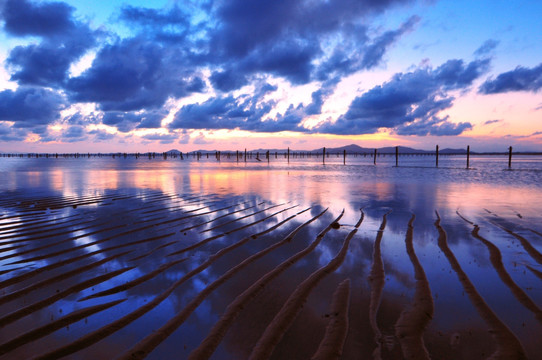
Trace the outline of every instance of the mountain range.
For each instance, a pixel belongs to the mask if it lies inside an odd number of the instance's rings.
[[[375,149],[373,148],[367,148],[354,144],[332,148],[326,148],[326,152],[331,153],[342,153],[346,149],[347,154],[358,153],[373,153]],[[398,149],[400,154],[426,154],[433,153],[436,151],[421,150],[403,146],[399,146]],[[444,154],[465,154],[467,149],[456,149],[446,148],[444,149],[439,149],[439,153]],[[264,153],[268,151],[272,153],[276,152],[283,153],[287,151],[287,149],[259,149],[246,150],[253,153],[259,152],[260,153]],[[394,147],[382,147],[377,149],[378,154],[395,154],[396,148]],[[298,150],[290,149],[291,152],[299,152],[322,153],[323,148],[319,148],[312,150]],[[197,152],[204,154],[216,153],[218,150],[198,150]],[[179,154],[180,150],[173,149],[166,152],[169,154]],[[224,152],[232,152],[231,150],[229,151],[221,151]],[[476,152],[470,152],[474,154]]]

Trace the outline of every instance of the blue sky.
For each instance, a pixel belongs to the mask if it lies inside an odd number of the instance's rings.
[[[421,148],[470,146],[477,151],[498,150],[511,144],[518,149],[542,151],[542,42],[541,1],[409,1],[405,0],[279,1],[230,0],[226,1],[56,1],[0,0],[0,59],[0,151],[159,151],[177,148],[186,150],[289,147],[307,149],[356,143],[365,147],[399,145]]]

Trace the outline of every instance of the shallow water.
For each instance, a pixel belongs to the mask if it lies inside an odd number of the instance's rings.
[[[379,348],[382,358],[401,359],[408,346],[396,330],[402,312],[420,306],[419,273],[415,274],[416,257],[424,271],[434,309],[426,315],[427,327],[412,326],[423,333],[423,346],[433,359],[481,359],[509,348],[510,341],[498,341],[491,334],[507,332],[505,337],[519,340],[520,352],[535,359],[542,330],[542,228],[540,202],[542,198],[542,158],[530,156],[514,157],[511,172],[506,157],[471,157],[469,171],[464,156],[441,156],[437,170],[434,157],[400,157],[398,168],[392,156],[379,156],[375,167],[371,157],[348,157],[344,166],[342,157],[331,155],[323,166],[321,159],[293,158],[258,162],[166,159],[82,158],[37,159],[0,158],[0,306],[1,344],[28,333],[18,344],[12,343],[3,358],[27,358],[60,350],[69,357],[83,359],[120,356],[134,350],[149,351],[148,358],[187,357],[205,339],[231,302],[266,274],[275,274],[248,303],[231,323],[214,352],[213,359],[248,358],[269,325],[298,286],[336,256],[363,213],[363,221],[349,243],[344,260],[311,287],[305,304],[287,325],[277,345],[271,349],[272,358],[306,359],[315,353],[336,310],[330,310],[333,292],[344,279],[351,279],[347,304],[348,324],[344,345],[334,345],[345,359],[371,358]],[[330,228],[317,246],[279,273],[277,269],[285,260],[309,246],[345,209],[338,229]],[[155,345],[136,348],[172,319],[180,319]],[[413,215],[413,257],[406,247],[408,224]],[[383,265],[384,283],[381,291],[374,279],[380,261]],[[438,241],[437,212],[448,241]],[[113,330],[111,325],[131,314],[132,318]],[[468,282],[472,284],[482,303],[471,292]],[[280,242],[299,226],[293,238]],[[113,293],[89,297],[112,288]],[[194,298],[202,300],[187,311]],[[479,226],[478,236],[473,235],[474,223]],[[379,232],[386,214],[385,227]]]

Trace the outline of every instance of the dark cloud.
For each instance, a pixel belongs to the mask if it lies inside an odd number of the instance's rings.
[[[106,141],[114,139],[116,137],[115,134],[112,134],[107,132],[103,130],[96,129],[88,132],[89,135],[93,135],[96,142],[97,141]]]
[[[137,26],[141,28],[142,32],[149,34],[156,40],[167,42],[174,42],[184,40],[190,31],[190,16],[184,12],[179,7],[175,6],[169,9],[157,9],[136,7],[128,5],[124,5],[121,9],[119,19],[127,23],[131,26]]]
[[[161,128],[161,123],[164,118],[168,115],[168,112],[161,110],[157,110],[155,111],[150,111],[139,114],[140,122],[137,128],[150,129],[157,128]]]
[[[382,128],[390,129],[394,132],[401,135],[456,135],[473,126],[468,123],[456,124],[449,122],[447,117],[442,118],[438,116],[439,112],[452,106],[454,98],[447,94],[447,90],[455,90],[468,88],[476,78],[486,71],[489,64],[488,60],[474,61],[465,65],[462,60],[450,60],[436,69],[424,68],[408,73],[401,73],[394,75],[390,81],[374,88],[353,100],[347,112],[334,123],[325,123],[315,130],[322,133],[347,134],[366,134],[378,132]]]
[[[16,81],[20,84],[48,86],[48,87],[61,85],[67,77],[70,66],[73,62],[77,60],[91,47],[95,44],[95,39],[93,35],[90,31],[80,32],[80,34],[72,38],[64,39],[58,39],[58,41],[43,41],[42,43],[25,46],[18,46],[12,49],[7,60],[7,64],[16,69],[11,78],[12,81]]]
[[[216,13],[219,25],[211,35],[211,45],[219,52],[232,57],[243,58],[256,49],[263,47],[272,47],[283,38],[310,40],[317,36],[321,36],[345,29],[351,24],[355,23],[360,17],[383,10],[395,4],[409,2],[401,0],[393,1],[362,0],[327,1],[300,1],[280,0],[276,1],[264,0],[230,0],[232,1],[217,2]]]
[[[0,141],[8,142],[15,141],[24,141],[28,135],[28,131],[25,129],[15,128],[6,124],[0,123]],[[3,149],[3,151],[9,151],[9,149]]]
[[[475,60],[466,65],[463,60],[452,59],[448,61],[436,69],[434,77],[437,82],[443,85],[445,90],[462,89],[470,86],[472,82],[488,70],[490,62],[490,59]]]
[[[307,132],[308,130],[300,125],[301,123],[306,116],[307,116],[305,108],[301,103],[295,108],[292,103],[283,114],[278,113],[274,119],[267,119],[266,121],[262,121],[254,130],[260,132],[273,132],[288,131]]]
[[[63,3],[58,2],[44,3],[35,3],[24,0],[8,0],[5,4],[3,14],[5,28],[8,33],[21,36],[27,35],[38,36],[42,38],[40,43],[23,46],[17,46],[10,51],[6,63],[15,70],[10,80],[16,81],[20,84],[48,86],[58,86],[64,82],[67,76],[70,65],[96,44],[96,38],[103,34],[99,31],[92,31],[87,24],[77,21],[72,14],[74,9]]]
[[[190,25],[189,16],[176,6],[170,9],[164,9],[142,8],[129,5],[124,5],[121,9],[120,19],[127,22],[144,26],[149,26],[153,28],[156,26],[168,26],[168,25],[188,27]]]
[[[82,141],[87,139],[87,135],[83,126],[75,125],[71,126],[70,126],[62,133],[62,137],[63,141],[68,142],[75,142]]]
[[[490,53],[498,46],[499,42],[499,41],[492,39],[490,39],[486,41],[474,52],[474,55],[479,56],[484,56]]]
[[[369,37],[367,27],[360,25],[351,25],[347,26],[348,30],[344,29],[346,33],[342,33],[337,45],[329,55],[323,56],[313,74],[313,78],[319,81],[338,83],[342,77],[347,76],[358,71],[371,69],[381,64],[388,49],[404,34],[411,31],[420,20],[419,16],[412,16],[395,30],[387,31],[373,38]]]
[[[94,113],[88,114],[82,114],[78,112],[74,114],[69,116],[68,116],[63,119],[63,121],[70,125],[82,125],[97,124],[101,122],[101,118]]]
[[[479,93],[486,94],[492,94],[516,91],[525,91],[536,92],[542,88],[542,63],[533,68],[518,67],[511,71],[499,74],[496,79],[491,79],[484,82],[479,89]]]
[[[321,111],[324,101],[324,97],[331,94],[323,89],[318,89],[320,90],[314,91],[311,95],[312,101],[305,109],[305,113],[308,115],[316,115],[321,113]]]
[[[264,81],[259,81],[254,84],[255,86],[252,95],[241,95],[237,97],[229,96],[212,97],[204,102],[186,105],[181,108],[175,115],[173,121],[168,125],[170,129],[239,129],[246,130],[261,131],[264,123],[262,120],[265,115],[270,112],[275,104],[275,101],[268,101],[264,100],[265,95],[276,90],[278,88]]]
[[[148,110],[150,111],[134,112],[129,112],[111,111],[103,113],[102,122],[103,124],[116,127],[120,132],[128,132],[136,128],[161,128],[161,122],[168,114],[168,112],[164,110]]]
[[[60,118],[60,112],[65,106],[65,100],[56,92],[42,88],[28,87],[19,87],[16,91],[6,90],[0,92],[0,121],[11,121],[15,122],[15,127],[28,128],[52,123]]]
[[[244,59],[238,63],[238,71],[248,73],[262,72],[285,78],[295,84],[303,84],[309,82],[313,68],[312,62],[315,57],[320,54],[320,48],[318,43],[313,41],[289,40],[284,40],[274,44],[273,46],[262,48],[252,53]]]
[[[218,97],[212,98],[202,103],[192,104],[183,106],[175,116],[173,122],[169,124],[170,129],[205,129],[209,130],[218,129],[236,129],[261,132],[298,131],[307,131],[300,124],[306,114],[302,105],[294,108],[292,104],[284,114],[278,114],[275,119],[268,118],[263,120],[265,115],[270,112],[274,105],[272,101],[264,101],[258,102],[256,98],[243,96],[236,98],[230,96],[225,97]]]
[[[214,88],[218,90],[226,92],[240,88],[245,85],[248,84],[248,80],[246,76],[242,74],[238,74],[232,70],[226,70],[222,71],[214,71],[209,78]]]
[[[169,97],[181,98],[202,90],[203,83],[194,68],[187,65],[175,50],[141,38],[133,38],[120,41],[114,44],[104,46],[96,56],[91,67],[78,77],[70,79],[67,86],[72,101],[81,102],[96,102],[102,110],[108,111],[112,110],[129,111],[161,107]]]
[[[202,103],[191,104],[183,106],[177,113],[169,126],[172,129],[234,129],[242,126],[244,121],[250,114],[246,111],[242,110],[233,97],[230,96],[226,97],[219,97],[211,98]]]
[[[210,42],[210,55],[209,62],[219,65],[226,65],[227,70],[214,74],[216,79],[212,82],[221,90],[238,88],[244,85],[247,77],[258,72],[262,72],[282,77],[295,84],[303,84],[315,79],[323,81],[331,77],[349,73],[378,65],[387,49],[401,35],[411,29],[418,20],[417,16],[410,19],[397,30],[384,33],[367,44],[366,27],[360,24],[361,20],[365,15],[381,11],[396,4],[409,1],[360,1],[348,0],[339,2],[319,1],[254,1],[234,0],[216,3],[217,27],[209,30]],[[337,42],[327,59],[320,45],[322,41]],[[231,77],[230,73],[238,74],[239,78],[235,79]]]
[[[73,21],[72,13],[75,9],[63,2],[33,2],[25,0],[5,0],[1,15],[4,22],[4,30],[10,34],[18,36],[42,36],[46,37],[51,36],[61,35],[73,30],[76,26]]]

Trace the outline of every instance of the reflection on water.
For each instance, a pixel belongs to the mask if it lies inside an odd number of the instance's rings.
[[[542,227],[539,201],[542,197],[542,166],[535,157],[513,159],[517,171],[504,171],[508,163],[496,157],[473,157],[468,171],[459,157],[442,157],[437,170],[426,157],[401,157],[399,168],[394,167],[394,157],[379,157],[374,167],[371,158],[353,157],[343,166],[342,159],[331,156],[323,166],[318,159],[302,159],[259,163],[131,159],[0,159],[0,325],[6,329],[0,335],[5,358],[24,358],[59,350],[79,359],[119,356],[142,346],[151,358],[163,358],[172,352],[185,359],[206,337],[230,304],[262,277],[271,277],[232,320],[212,356],[217,359],[246,358],[299,284],[334,259],[363,211],[364,219],[348,246],[348,252],[338,269],[321,278],[273,351],[273,358],[309,358],[316,352],[333,315],[329,309],[333,292],[344,279],[350,279],[348,326],[342,352],[345,359],[371,358],[377,348],[384,358],[402,358],[407,345],[394,328],[401,316],[418,307],[413,257],[406,250],[408,222],[415,213],[412,236],[414,250],[428,282],[435,310],[417,348],[424,347],[431,357],[442,359],[480,359],[511,350],[491,336],[501,330],[483,309],[490,309],[520,346],[518,350],[535,359],[542,327]],[[368,277],[378,258],[384,266],[384,285],[374,321],[369,310],[375,289]],[[285,260],[307,248],[344,208],[344,215],[316,247],[284,266]],[[177,321],[169,336],[158,339],[156,348],[145,347],[145,341],[170,321]],[[472,292],[462,277],[464,273],[485,304],[474,302]],[[444,231],[449,252],[458,260],[456,264],[441,240]],[[375,252],[375,241],[380,233],[379,252]],[[385,227],[379,231],[384,215],[388,213]],[[501,256],[502,268],[494,257]],[[200,298],[193,308],[187,305]],[[436,210],[441,218],[439,229]]]

